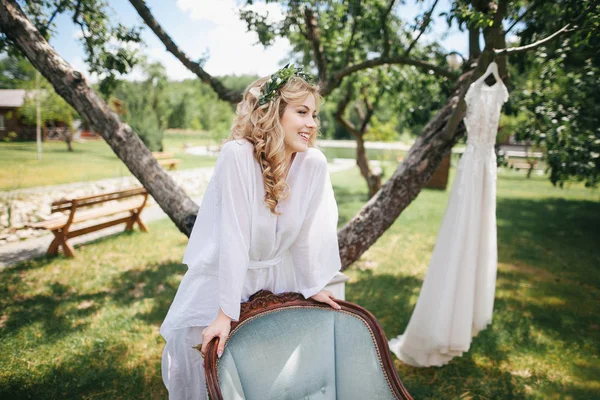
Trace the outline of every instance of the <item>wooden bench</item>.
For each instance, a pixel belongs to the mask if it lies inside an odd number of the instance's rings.
[[[534,169],[537,167],[538,161],[536,160],[531,161],[520,159],[509,159],[508,162],[509,167],[512,168],[519,170],[522,169]]]
[[[173,158],[173,153],[169,152],[152,152],[152,154],[157,161],[158,161],[161,166],[166,167],[170,170],[172,170],[176,169],[178,165],[181,161],[180,159]]]
[[[45,221],[27,225],[35,229],[46,229],[51,231],[55,236],[47,251],[47,255],[56,255],[61,246],[66,257],[75,257],[74,247],[67,241],[72,238],[122,223],[126,224],[125,231],[131,231],[136,222],[141,231],[147,232],[148,228],[142,221],[140,215],[147,201],[148,194],[145,188],[141,187],[86,197],[67,199],[53,202],[51,206],[51,213],[63,212],[67,214],[53,217]],[[71,231],[72,225],[112,216],[123,213],[129,213],[129,215],[106,221],[98,221],[96,225],[87,226]],[[119,201],[115,204],[106,204],[99,207],[94,206],[113,201]]]
[[[529,158],[525,159],[521,158],[517,159],[510,159],[510,157],[507,161],[508,167],[514,169],[518,171],[523,170],[527,170],[526,178],[530,178],[534,169],[537,169],[538,164],[538,160]]]

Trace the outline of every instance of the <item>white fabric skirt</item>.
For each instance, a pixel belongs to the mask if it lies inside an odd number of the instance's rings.
[[[441,366],[470,349],[471,338],[492,322],[497,266],[496,197],[496,160],[492,149],[487,153],[481,154],[469,145],[458,165],[457,172],[439,234],[417,303],[405,332],[389,342],[390,349],[401,361],[416,367]]]
[[[205,327],[187,327],[172,331],[170,338],[163,351],[162,360],[162,375],[163,381],[169,393],[169,400],[207,400],[208,398],[205,379],[203,359],[199,351],[193,347],[202,343],[202,332]]]

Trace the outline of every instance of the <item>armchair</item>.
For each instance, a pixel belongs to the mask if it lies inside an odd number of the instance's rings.
[[[211,399],[218,400],[290,399],[347,400],[412,399],[400,380],[392,361],[386,339],[382,329],[372,314],[360,306],[346,301],[336,300],[343,309],[335,310],[328,305],[304,298],[298,293],[273,294],[267,291],[260,291],[252,296],[248,302],[242,304],[240,320],[232,324],[232,329],[221,358],[217,357],[218,337],[210,342],[206,350],[205,369],[208,392]]]

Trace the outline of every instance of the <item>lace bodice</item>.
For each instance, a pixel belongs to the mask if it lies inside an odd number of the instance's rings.
[[[496,83],[490,87],[484,82],[485,74],[469,87],[465,97],[465,101],[467,105],[467,111],[464,119],[467,130],[467,145],[471,145],[476,148],[487,149],[494,147],[502,105],[508,100],[508,92],[502,81],[497,79]]]

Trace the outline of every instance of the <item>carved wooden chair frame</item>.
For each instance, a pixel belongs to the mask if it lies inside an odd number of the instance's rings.
[[[329,305],[310,299],[305,299],[300,293],[285,293],[276,295],[268,291],[260,291],[251,296],[248,302],[242,303],[239,322],[232,322],[230,337],[247,322],[263,314],[287,308],[296,308],[300,307],[328,309],[332,312],[341,312],[350,314],[362,320],[371,332],[385,377],[392,392],[397,399],[408,400],[413,399],[404,386],[399,377],[393,363],[385,334],[375,317],[367,310],[353,303],[340,300],[335,300],[341,306],[341,310],[333,310]],[[217,348],[219,339],[215,338],[207,346],[204,365],[209,398],[213,400],[224,400],[219,384],[218,375],[218,363]]]

